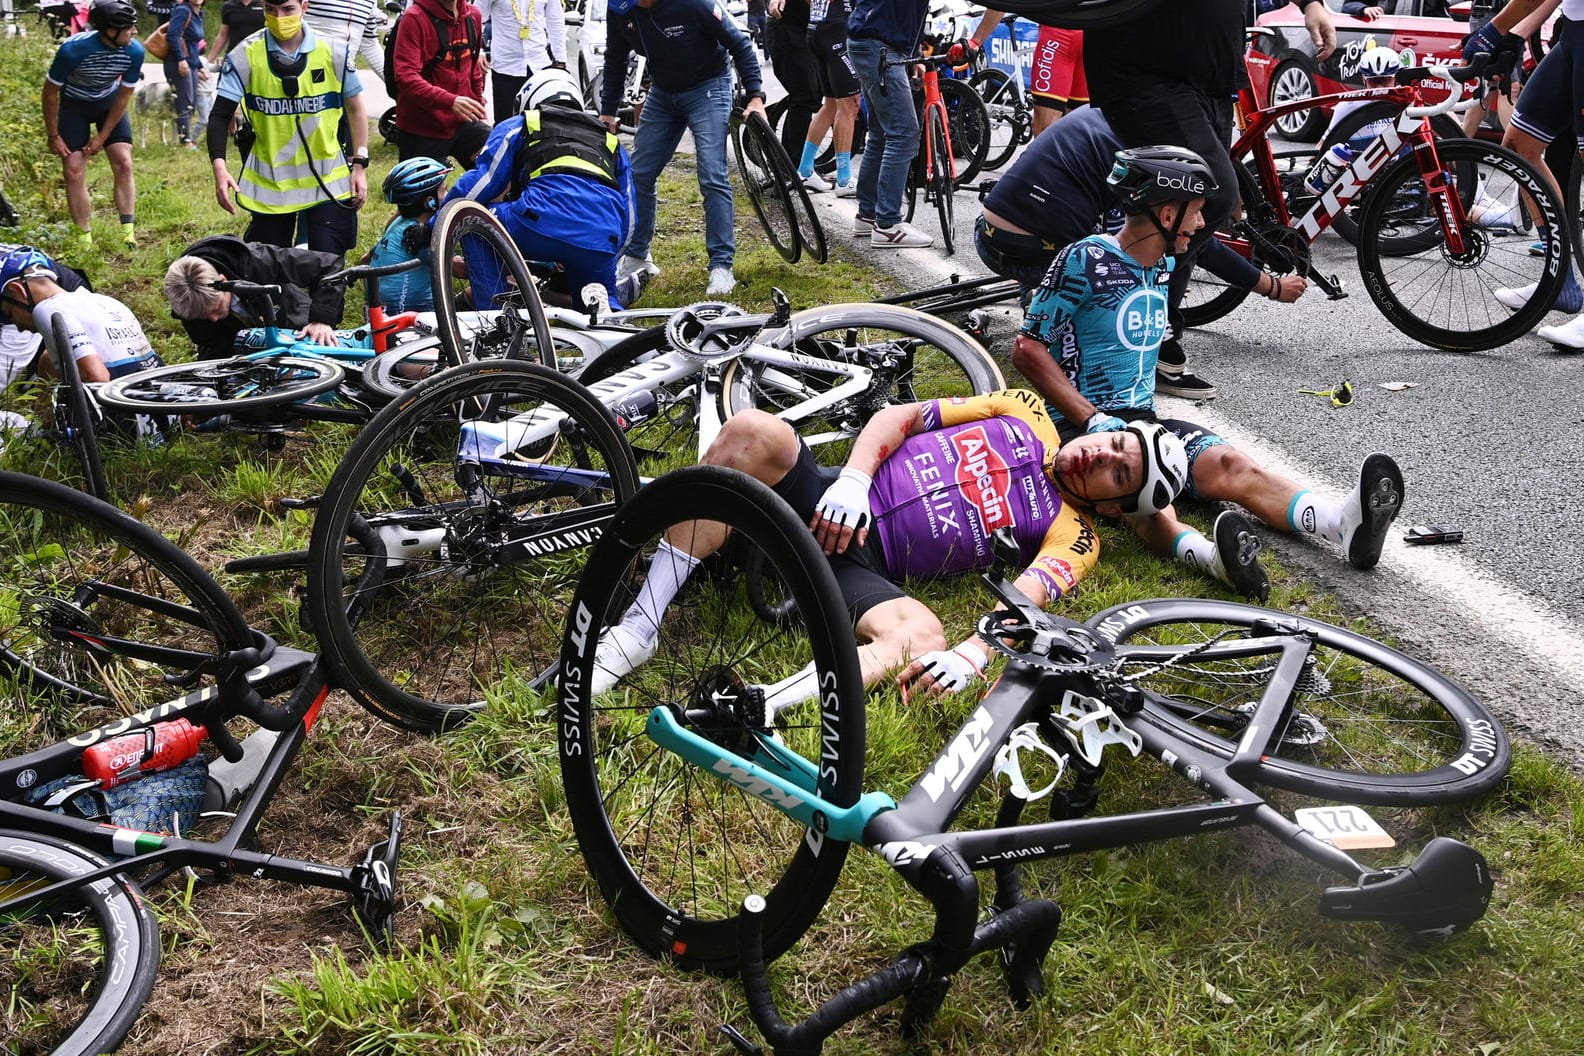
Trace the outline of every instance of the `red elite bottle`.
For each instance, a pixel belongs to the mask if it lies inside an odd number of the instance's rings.
[[[186,718],[160,723],[137,732],[112,739],[89,747],[83,752],[83,773],[98,782],[102,790],[108,790],[145,774],[172,769],[196,755],[206,736],[205,727],[192,725]]]

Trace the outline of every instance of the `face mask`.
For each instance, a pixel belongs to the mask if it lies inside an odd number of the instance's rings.
[[[270,33],[279,41],[287,41],[293,39],[302,31],[303,19],[301,15],[282,17],[277,17],[266,14],[265,19],[266,26]]]

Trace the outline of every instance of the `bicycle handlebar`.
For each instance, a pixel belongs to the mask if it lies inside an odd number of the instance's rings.
[[[384,277],[415,269],[426,264],[423,260],[416,258],[387,265],[355,265],[334,273],[320,280],[322,285],[341,285],[364,279]]]
[[[1491,61],[1491,54],[1482,52],[1474,55],[1466,65],[1459,67],[1436,65],[1401,70],[1397,75],[1399,83],[1412,83],[1432,76],[1455,84],[1461,85],[1481,77]],[[1447,113],[1457,108],[1463,101],[1463,91],[1453,91],[1439,103],[1428,106],[1412,106],[1405,109],[1410,117],[1425,118]]]
[[[208,284],[213,288],[222,291],[245,295],[252,294],[262,294],[272,298],[281,295],[283,288],[278,284],[261,284],[239,279],[219,279]]]
[[[945,53],[933,55],[919,55],[896,59],[885,60],[882,65],[886,67],[915,65],[938,66],[951,66],[960,64],[962,60],[954,62]]]

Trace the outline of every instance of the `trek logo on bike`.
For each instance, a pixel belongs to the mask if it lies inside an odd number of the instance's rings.
[[[1003,488],[1011,470],[1007,462],[991,445],[986,430],[981,427],[953,433],[951,443],[958,456],[954,472],[964,497],[978,510],[986,535],[1003,526],[1016,526]]]

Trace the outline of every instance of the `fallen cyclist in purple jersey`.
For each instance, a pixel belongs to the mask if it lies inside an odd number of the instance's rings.
[[[1145,517],[1170,505],[1187,476],[1186,454],[1181,442],[1155,423],[1138,423],[1116,432],[1062,442],[1040,396],[1027,390],[1005,390],[980,396],[894,406],[877,413],[859,434],[844,467],[821,467],[788,424],[764,412],[745,411],[729,419],[702,461],[741,470],[771,486],[806,521],[828,558],[857,633],[863,682],[872,686],[893,670],[903,691],[948,692],[964,688],[981,673],[989,660],[973,634],[953,647],[935,613],[896,585],[902,581],[986,569],[992,564],[991,535],[1002,527],[1012,529],[1025,567],[1015,585],[1039,605],[1052,604],[1075,586],[1097,563],[1100,543],[1089,515]],[[599,641],[592,692],[602,694],[651,657],[667,608],[702,560],[725,544],[726,528],[717,522],[695,521],[673,526],[659,546],[635,601]],[[772,712],[815,694],[813,666],[765,690]]]

